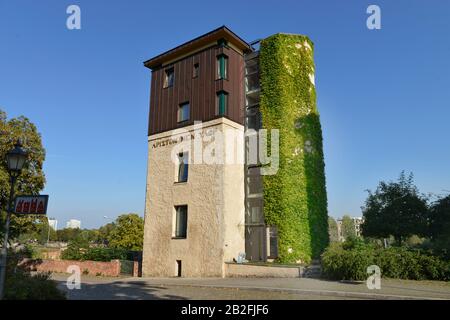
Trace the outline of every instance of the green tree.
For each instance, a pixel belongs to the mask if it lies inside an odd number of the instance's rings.
[[[132,213],[118,216],[115,222],[115,228],[111,232],[108,238],[109,242],[109,246],[113,248],[118,248],[132,250],[142,250],[143,243],[144,221],[139,215]]]
[[[362,232],[363,236],[378,238],[386,238],[392,235],[399,246],[405,238],[414,235],[422,236],[427,234],[428,198],[423,195],[419,194],[418,188],[414,185],[412,172],[408,177],[402,172],[397,182],[380,182],[375,192],[368,191],[369,195],[365,202],[363,209],[363,213],[365,221],[362,227]]]
[[[45,159],[45,150],[42,145],[41,136],[36,127],[30,120],[23,116],[13,118],[8,120],[5,112],[0,109],[0,207],[0,225],[4,227],[9,197],[10,187],[10,181],[6,165],[5,156],[8,151],[12,149],[16,141],[20,138],[24,148],[28,153],[28,160],[16,182],[15,191],[15,195],[28,194],[38,194],[44,188],[45,182],[45,176],[43,170],[43,163]],[[10,234],[12,238],[16,238],[19,234],[37,232],[36,222],[43,218],[42,216],[35,216],[17,217],[13,215],[11,219]],[[3,228],[0,228],[0,234],[3,234]]]
[[[337,224],[336,220],[332,217],[328,217],[328,230],[329,234],[330,242],[335,242],[339,241],[339,237]]]
[[[114,221],[103,226],[98,229],[98,238],[99,236],[98,242],[104,244],[108,244],[109,239],[108,241],[110,235],[112,231],[115,227],[115,225]]]
[[[82,231],[83,230],[81,230],[77,228],[66,228],[58,230],[57,231],[57,240],[60,241],[65,242],[69,242],[77,238],[78,238]]]
[[[342,235],[347,241],[347,239],[351,239],[356,237],[356,233],[355,224],[352,218],[348,215],[344,215],[342,219],[342,223],[341,228]]]
[[[450,256],[450,195],[439,199],[431,205],[430,210],[430,223],[429,234],[433,242],[437,248],[443,251],[446,255]]]

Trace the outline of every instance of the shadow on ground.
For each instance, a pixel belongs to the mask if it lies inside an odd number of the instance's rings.
[[[108,283],[82,283],[80,289],[68,289],[65,281],[55,280],[58,284],[58,288],[65,292],[68,300],[188,300],[184,297],[170,294],[166,292],[168,289],[162,286],[146,285],[141,284],[137,285],[132,283],[128,283],[119,281]]]

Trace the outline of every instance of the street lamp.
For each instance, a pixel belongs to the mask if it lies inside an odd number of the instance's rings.
[[[0,270],[0,301],[4,296],[5,281],[6,275],[7,247],[11,214],[13,210],[14,190],[14,186],[18,176],[19,176],[28,156],[27,152],[23,149],[21,144],[19,140],[16,143],[14,148],[6,154],[6,158],[8,173],[9,173],[11,186],[10,187],[10,195],[8,204],[6,221],[4,231],[4,236],[3,245],[1,253]]]

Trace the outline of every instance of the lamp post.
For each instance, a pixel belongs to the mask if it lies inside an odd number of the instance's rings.
[[[14,190],[14,186],[17,179],[25,163],[27,158],[27,154],[22,148],[20,141],[18,140],[15,145],[14,149],[13,149],[6,154],[7,167],[10,178],[11,185],[10,189],[10,193],[7,211],[6,221],[4,231],[4,235],[3,246],[1,251],[0,270],[0,300],[4,299],[4,294],[6,274],[7,254],[7,248],[9,233],[9,228],[10,224],[11,214],[13,210]]]

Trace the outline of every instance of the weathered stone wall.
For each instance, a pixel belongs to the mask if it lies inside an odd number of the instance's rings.
[[[149,137],[149,147],[143,261],[142,276],[157,276],[168,277],[177,275],[176,260],[182,260],[182,276],[187,277],[220,277],[224,276],[224,261],[230,261],[241,252],[245,252],[244,223],[244,176],[243,163],[226,164],[208,163],[194,163],[194,149],[189,150],[190,158],[188,181],[184,183],[175,183],[177,167],[171,158],[171,152],[178,153],[174,148],[181,148],[181,143],[179,137],[194,134],[194,126],[188,126],[176,136],[173,131],[157,134]],[[203,123],[203,128],[195,132],[212,133],[216,131],[224,132],[230,130],[243,138],[243,127],[225,118],[221,118]],[[188,205],[187,239],[173,239],[174,212],[177,205]],[[184,145],[193,147],[198,142],[205,154],[209,153],[206,149],[212,142],[196,137],[191,141],[184,140]],[[219,145],[223,147],[233,139],[226,137]],[[234,151],[243,150],[242,145],[236,145]]]
[[[299,278],[303,276],[304,271],[304,267],[300,266],[296,267],[284,266],[272,266],[256,265],[246,264],[226,263],[226,277],[265,277],[288,278]]]

